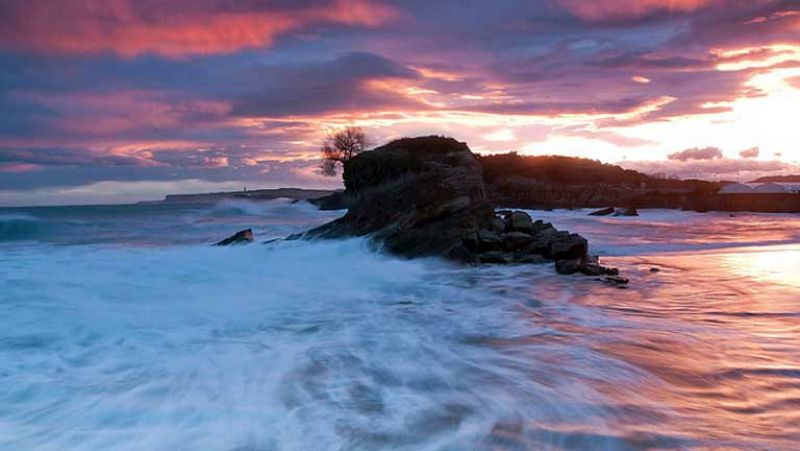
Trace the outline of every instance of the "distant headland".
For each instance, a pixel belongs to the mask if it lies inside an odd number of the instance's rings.
[[[794,192],[726,191],[725,187],[734,184],[729,181],[683,180],[651,175],[590,159],[560,156],[525,156],[514,153],[476,156],[481,170],[487,198],[492,204],[504,208],[550,209],[603,208],[611,207],[639,209],[660,208],[701,211],[746,211],[770,213],[800,213],[800,195]],[[283,198],[310,202],[325,210],[345,209],[351,206],[353,200],[341,190],[290,188],[278,188],[195,194],[169,194],[162,200],[142,203],[153,204],[176,203],[206,203],[229,199],[241,199],[259,201]],[[750,184],[800,183],[800,175],[763,177]]]
[[[301,188],[287,188],[265,189],[248,190],[245,188],[241,191],[220,192],[189,194],[167,194],[163,200],[138,202],[141,204],[188,203],[208,203],[217,202],[223,200],[234,199],[260,201],[271,200],[282,198],[287,198],[300,201],[311,201],[335,194],[336,190],[309,189]]]

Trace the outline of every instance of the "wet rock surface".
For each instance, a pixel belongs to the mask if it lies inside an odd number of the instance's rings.
[[[622,209],[618,210],[614,213],[614,216],[639,216],[639,214],[636,208],[632,207]]]
[[[613,207],[609,207],[594,211],[590,213],[589,212],[589,216],[606,216],[611,215],[615,213],[615,208]]]
[[[224,246],[242,244],[246,244],[254,241],[254,236],[251,229],[246,229],[241,231],[240,231],[231,236],[224,239],[216,243],[215,245],[220,246]]]

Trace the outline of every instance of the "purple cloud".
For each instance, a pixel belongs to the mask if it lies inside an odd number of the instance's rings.
[[[684,161],[695,160],[710,160],[722,158],[723,155],[721,150],[715,147],[708,147],[704,148],[693,148],[670,154],[666,157],[670,160]]]
[[[760,151],[759,147],[753,147],[739,152],[739,155],[743,158],[756,158],[760,155]]]

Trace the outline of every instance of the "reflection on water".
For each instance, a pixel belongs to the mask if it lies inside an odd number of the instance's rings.
[[[631,289],[601,297],[596,293],[575,296],[574,302],[598,308],[604,315],[626,321],[623,327],[586,327],[579,336],[582,343],[646,371],[647,376],[634,385],[600,384],[616,403],[659,406],[661,414],[648,421],[640,415],[618,417],[614,427],[633,435],[660,430],[678,431],[695,446],[747,448],[792,449],[800,438],[800,295],[794,268],[800,268],[800,246],[788,246],[777,250],[764,249],[735,252],[665,255],[642,258],[622,258],[615,262],[637,273],[638,282]],[[661,268],[660,272],[650,273],[649,267]]]
[[[0,449],[212,449],[235,450],[320,449],[796,449],[800,438],[800,253],[797,216],[717,215],[655,211],[638,218],[588,218],[580,212],[547,213],[558,227],[581,231],[632,281],[628,289],[611,288],[586,277],[562,277],[546,266],[461,268],[433,260],[405,261],[375,254],[360,240],[219,248],[206,245],[212,233],[256,220],[263,231],[291,229],[326,219],[306,208],[272,204],[256,216],[251,205],[217,206],[226,212],[213,227],[181,227],[211,214],[194,208],[174,213],[135,211],[134,221],[147,225],[135,234],[104,233],[99,244],[60,246],[81,235],[71,225],[65,237],[51,230],[41,242],[15,241],[0,248]],[[108,229],[122,231],[131,220],[129,207],[117,218],[103,210]],[[69,220],[78,220],[82,214],[70,211]],[[62,222],[53,212],[47,221]]]
[[[768,248],[742,249],[729,253],[722,254],[720,264],[725,270],[738,275],[755,279],[760,282],[781,284],[800,289],[800,258],[796,247],[788,246],[773,246]]]

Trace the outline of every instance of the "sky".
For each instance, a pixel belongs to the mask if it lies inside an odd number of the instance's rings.
[[[792,0],[221,0],[1,0],[0,15],[0,205],[108,203],[160,198],[167,193],[282,187],[340,187],[342,181],[316,173],[319,144],[326,133],[345,126],[362,126],[376,144],[399,137],[434,134],[454,136],[481,154],[512,151],[533,155],[559,154],[591,158],[646,172],[672,176],[745,181],[755,176],[800,173],[800,1]]]

